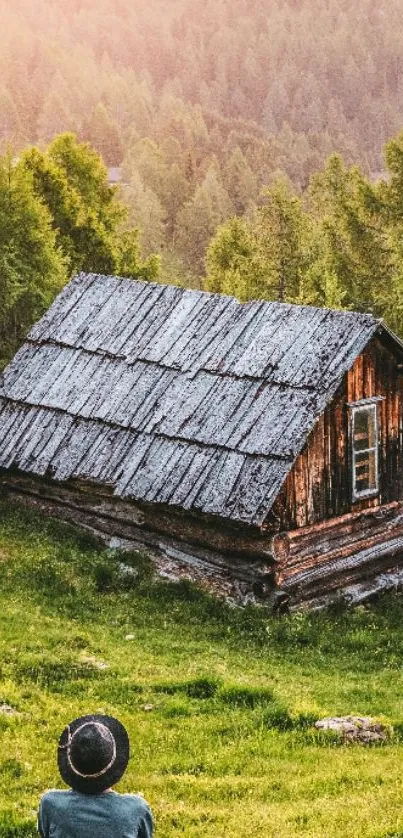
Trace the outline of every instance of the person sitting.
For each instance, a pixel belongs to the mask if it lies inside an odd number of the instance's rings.
[[[126,730],[118,719],[104,715],[93,714],[79,717],[66,726],[61,735],[58,747],[58,766],[62,779],[70,786],[70,790],[49,790],[40,799],[38,815],[38,832],[42,838],[118,838],[153,838],[153,821],[150,808],[142,796],[134,794],[121,794],[111,789],[123,775],[129,761],[129,738]]]

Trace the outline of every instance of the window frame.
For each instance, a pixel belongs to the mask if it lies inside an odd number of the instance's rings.
[[[379,485],[379,417],[378,404],[384,397],[375,397],[348,404],[350,411],[350,455],[351,469],[352,491],[352,502],[378,496],[380,490]],[[354,445],[355,423],[355,418],[359,412],[370,412],[375,416],[374,428],[374,445],[364,449],[356,450]],[[375,486],[371,488],[357,491],[356,456],[362,454],[374,452],[375,466]]]

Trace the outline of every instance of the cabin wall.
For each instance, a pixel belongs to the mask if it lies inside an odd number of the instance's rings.
[[[271,536],[256,527],[178,508],[123,499],[115,496],[111,487],[79,479],[56,481],[51,478],[25,474],[15,469],[0,469],[0,497],[6,497],[11,501],[89,532],[106,545],[132,550],[145,550],[159,576],[173,580],[190,580],[212,593],[226,598],[231,602],[241,604],[266,600],[273,596],[273,607],[278,608],[278,602],[285,598],[274,593],[275,578]]]
[[[306,445],[288,476],[267,523],[268,528],[275,526],[277,530],[286,531],[308,526],[352,512],[357,512],[383,505],[403,498],[403,456],[402,433],[403,377],[399,367],[400,360],[378,338],[374,338],[359,357],[344,378],[334,398],[317,422],[309,437]],[[379,494],[374,497],[354,501],[352,495],[352,477],[349,403],[377,396],[384,397],[378,404],[379,456]]]

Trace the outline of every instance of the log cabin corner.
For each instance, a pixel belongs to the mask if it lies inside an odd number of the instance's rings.
[[[0,383],[0,488],[11,498],[125,544],[148,549],[160,573],[176,578],[185,576],[239,602],[256,601],[312,607],[323,605],[341,594],[354,601],[399,582],[403,547],[403,456],[402,411],[403,343],[372,315],[260,301],[241,304],[232,297],[114,277],[80,274],[65,287],[6,369]]]

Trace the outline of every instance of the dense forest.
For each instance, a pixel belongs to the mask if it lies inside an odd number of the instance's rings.
[[[400,258],[402,160],[403,92],[403,6],[399,0],[271,0],[148,0],[36,0],[15,0],[12,5],[0,0],[3,25],[0,32],[0,141],[3,145],[1,188],[5,207],[11,188],[28,192],[52,237],[48,257],[55,288],[80,266],[156,277],[161,280],[234,293],[243,298],[256,296],[369,310],[386,317],[399,332],[403,295]],[[18,242],[12,258],[0,254],[7,269],[1,284],[3,335],[20,334],[17,297],[23,299],[17,266]],[[106,169],[90,147],[96,150],[119,183],[118,192],[108,187]],[[80,179],[69,169],[74,154],[85,157]],[[90,158],[95,187],[88,199],[84,182]],[[10,218],[4,209],[3,245],[10,250]],[[50,296],[41,292],[39,303],[29,307],[34,317]],[[71,145],[61,162],[57,143]],[[5,299],[13,315],[13,329],[5,317]],[[69,131],[70,140],[59,138]]]
[[[184,0],[72,0],[17,0],[9,5],[3,0],[0,59],[2,134],[11,134],[29,141],[49,140],[58,132],[69,129],[88,135],[116,166],[139,138],[148,137],[159,145],[174,137],[183,149],[203,155],[218,153],[222,162],[237,143],[249,154],[252,166],[260,150],[260,177],[280,164],[295,181],[303,185],[328,151],[338,150],[376,173],[382,165],[381,148],[387,138],[401,127],[403,112],[403,78],[401,69],[403,8],[399,0],[273,0]],[[171,146],[161,152],[171,163],[174,152]]]
[[[48,143],[58,132],[71,131],[94,145],[109,166],[122,166],[125,199],[131,208],[131,220],[140,226],[144,253],[162,252],[165,274],[188,281],[187,274],[203,273],[205,245],[219,223],[234,214],[242,214],[258,203],[261,189],[271,183],[279,171],[285,172],[298,190],[306,189],[310,177],[333,151],[340,152],[347,164],[358,163],[373,180],[383,171],[382,145],[403,126],[403,75],[402,71],[403,7],[399,0],[270,0],[166,0],[35,0],[16,0],[11,5],[1,0],[0,65],[0,137],[12,139],[15,147]]]

